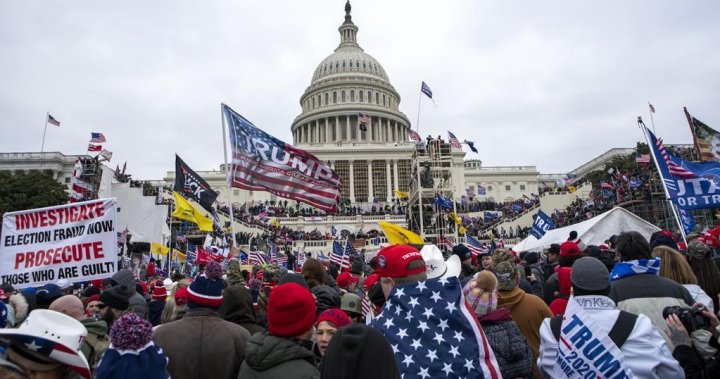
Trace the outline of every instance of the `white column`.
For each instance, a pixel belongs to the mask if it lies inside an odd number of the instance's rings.
[[[341,136],[341,131],[339,125],[339,118],[337,115],[335,118],[335,140],[332,142],[335,142],[342,141]]]
[[[350,120],[350,116],[348,114],[346,117],[346,127],[347,137],[347,141],[351,141],[352,140],[351,137]],[[350,200],[354,202],[354,197],[353,195],[353,200]]]
[[[372,169],[372,161],[368,159],[368,202],[372,203],[374,200],[373,184]]]
[[[396,190],[400,190],[399,187],[399,183],[398,166],[398,162],[397,160],[393,160],[394,172],[393,171],[394,179],[394,189]]]
[[[386,175],[387,181],[386,186],[387,192],[386,201],[390,203],[392,196],[391,180],[390,171],[390,160],[386,160]]]
[[[350,184],[349,182],[350,188],[350,199],[351,203],[355,203],[354,178],[354,162],[353,160],[349,160],[349,176]]]

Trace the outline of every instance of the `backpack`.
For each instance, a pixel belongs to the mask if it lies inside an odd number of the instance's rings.
[[[631,333],[635,325],[638,316],[635,314],[621,310],[615,323],[609,332],[608,335],[615,345],[620,349]],[[556,340],[559,340],[561,331],[562,315],[551,318],[550,325],[551,330]]]
[[[89,365],[93,373],[94,372],[102,356],[110,345],[110,341],[107,335],[99,336],[92,333],[88,333],[85,339],[84,343],[90,348],[90,352],[87,356]]]

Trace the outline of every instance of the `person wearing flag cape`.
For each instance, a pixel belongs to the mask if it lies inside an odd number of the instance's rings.
[[[617,310],[614,301],[608,297],[610,290],[610,282],[608,270],[602,262],[592,257],[583,257],[576,261],[572,268],[571,279],[573,294],[563,315],[545,319],[540,329],[541,336],[540,355],[538,359],[538,366],[546,378],[684,378],[683,370],[673,357],[667,343],[654,326],[648,317]]]

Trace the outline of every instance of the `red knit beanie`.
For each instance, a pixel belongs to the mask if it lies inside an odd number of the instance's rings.
[[[305,287],[299,284],[292,282],[288,282],[277,286],[271,291],[267,306],[267,312],[268,330],[272,335],[280,337],[296,337],[312,328],[315,317],[316,304],[311,292]]]
[[[353,322],[350,318],[345,312],[340,309],[336,308],[331,308],[322,312],[318,317],[315,323],[316,326],[325,321],[330,322],[336,328],[340,328],[347,325],[351,324]]]

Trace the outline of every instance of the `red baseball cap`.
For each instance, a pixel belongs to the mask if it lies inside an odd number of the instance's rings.
[[[581,256],[580,255],[580,249],[577,243],[571,241],[567,241],[560,245],[560,256],[567,257]]]
[[[343,272],[337,276],[336,280],[338,287],[343,288],[348,286],[352,283],[355,283],[359,281],[359,277],[351,275],[349,272]]]
[[[401,278],[425,272],[425,267],[422,255],[418,249],[410,245],[391,245],[380,250],[377,256],[377,267],[376,271],[379,277]],[[408,269],[409,263],[416,260],[423,261],[423,265],[414,269]]]

